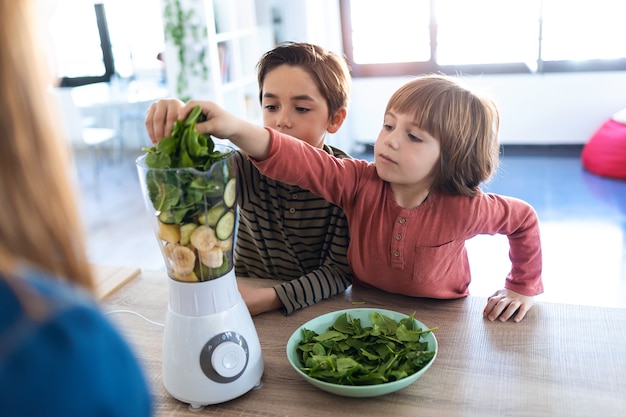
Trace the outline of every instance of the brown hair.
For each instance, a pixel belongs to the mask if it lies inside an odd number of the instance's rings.
[[[257,64],[258,74],[259,97],[262,101],[264,79],[269,72],[281,65],[300,67],[312,76],[320,92],[326,98],[330,119],[341,109],[348,108],[351,79],[348,66],[345,60],[334,53],[319,46],[307,43],[288,42],[278,46],[264,54]]]
[[[498,166],[499,154],[498,132],[499,128],[499,114],[495,103],[490,99],[480,95],[461,85],[460,81],[452,77],[436,74],[429,74],[410,81],[397,90],[389,100],[386,111],[394,110],[400,113],[414,115],[417,126],[439,140],[441,152],[439,166],[435,169],[432,189],[453,195],[474,196],[479,185],[493,176]]]
[[[0,211],[0,274],[9,277],[17,277],[22,266],[34,267],[87,288],[92,288],[92,273],[86,255],[82,227],[75,200],[73,182],[70,178],[68,167],[71,163],[67,142],[61,138],[55,104],[47,89],[51,83],[51,73],[47,68],[40,35],[36,30],[36,20],[31,0],[0,1],[0,90],[2,94],[0,98]]]

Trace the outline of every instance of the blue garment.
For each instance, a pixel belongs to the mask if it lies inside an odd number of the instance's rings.
[[[28,271],[25,277],[17,283],[8,284],[0,275],[0,415],[13,417],[26,416],[56,416],[63,417],[117,416],[139,417],[152,415],[153,407],[150,390],[141,367],[129,346],[89,297],[69,285],[47,277],[38,272]],[[47,308],[46,314],[40,320],[28,314],[24,307],[27,303]],[[20,302],[13,288],[17,285],[30,292]]]

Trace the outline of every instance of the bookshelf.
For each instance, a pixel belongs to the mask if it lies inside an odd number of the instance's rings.
[[[261,111],[258,98],[258,89],[256,77],[256,63],[263,53],[275,45],[269,0],[161,0],[166,34],[166,56],[178,57],[182,44],[185,51],[185,63],[167,61],[168,88],[170,95],[185,99],[206,99],[215,101],[233,114],[251,121],[261,123]],[[179,29],[184,28],[186,40],[177,44],[172,37],[168,35],[168,22],[172,23],[178,15],[176,7],[182,8],[183,16],[188,15],[187,21],[177,23]],[[184,75],[183,88],[179,88],[181,71]]]

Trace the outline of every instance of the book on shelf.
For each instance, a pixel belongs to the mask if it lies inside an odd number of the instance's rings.
[[[229,48],[227,43],[218,43],[218,50],[220,66],[220,70],[222,83],[230,82],[231,78],[230,73],[230,57]]]

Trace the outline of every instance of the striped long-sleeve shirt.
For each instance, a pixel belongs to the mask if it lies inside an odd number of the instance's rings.
[[[346,257],[349,240],[348,224],[344,214],[340,208],[307,190],[280,182],[262,175],[244,154],[237,152],[239,221],[235,253],[236,275],[240,277],[254,277],[270,279],[279,279],[285,281],[274,288],[283,306],[284,313],[288,314],[342,292],[351,284],[352,276]],[[349,156],[338,149],[325,145],[324,149],[330,154],[342,158]]]

